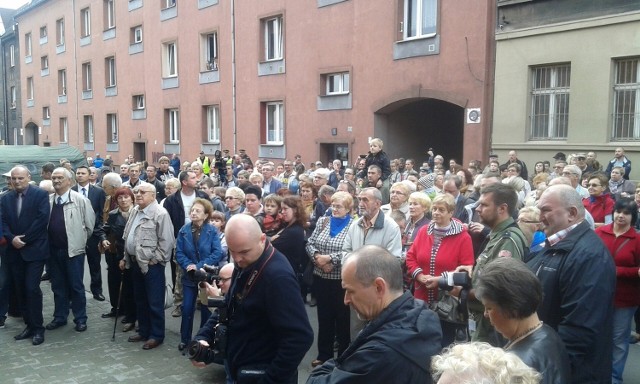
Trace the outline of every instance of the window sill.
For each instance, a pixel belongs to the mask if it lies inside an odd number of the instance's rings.
[[[286,159],[286,147],[283,142],[283,144],[263,144],[259,145],[259,151],[258,158],[269,158]]]
[[[394,60],[398,60],[407,58],[424,56],[437,55],[439,54],[440,46],[440,38],[439,34],[431,37],[422,37],[399,41],[394,43],[393,52],[393,56]]]
[[[347,93],[345,94],[340,94],[322,95],[317,97],[317,111],[338,110],[347,110],[352,109],[352,93]]]
[[[274,60],[266,61],[258,63],[258,76],[262,76],[284,74],[286,71],[285,58],[280,60]]]

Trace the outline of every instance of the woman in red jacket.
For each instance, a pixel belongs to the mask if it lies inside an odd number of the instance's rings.
[[[615,309],[614,313],[613,336],[614,347],[613,352],[613,362],[612,383],[622,383],[623,372],[629,350],[629,337],[631,329],[631,321],[636,310],[640,304],[640,235],[636,233],[634,226],[638,215],[638,208],[635,202],[629,199],[620,199],[615,204],[613,216],[613,223],[597,228],[596,232],[600,237],[614,259],[617,277],[614,304]]]
[[[583,199],[583,204],[585,208],[593,217],[596,228],[605,225],[612,223],[612,216],[614,205],[614,201],[609,193],[605,192],[608,186],[608,177],[602,173],[595,173],[589,177],[587,186],[588,186],[589,197]]]
[[[430,224],[420,229],[411,247],[407,253],[406,260],[408,273],[415,281],[414,296],[430,304],[435,303],[438,299],[438,279],[444,271],[453,271],[459,266],[473,266],[474,260],[472,241],[466,229],[460,221],[452,218],[455,208],[454,198],[446,193],[435,197],[432,204],[432,220]],[[455,335],[455,328],[441,321],[443,333],[442,346],[447,346],[453,342]]]

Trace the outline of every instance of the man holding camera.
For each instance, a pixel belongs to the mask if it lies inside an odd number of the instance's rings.
[[[427,307],[423,300],[414,299],[410,292],[403,292],[403,279],[401,265],[397,258],[385,249],[376,245],[367,245],[349,254],[342,262],[342,287],[346,290],[344,302],[356,311],[360,319],[368,323],[346,350],[336,359],[329,360],[312,371],[306,384],[333,383],[431,383],[430,358],[440,352],[442,332],[437,315]]]
[[[313,343],[313,332],[302,299],[297,279],[288,260],[267,241],[256,220],[251,215],[234,215],[227,223],[225,232],[228,248],[236,268],[233,273],[229,291],[225,298],[229,318],[226,354],[232,379],[237,383],[263,383],[292,384],[297,383],[297,369],[305,354]]]

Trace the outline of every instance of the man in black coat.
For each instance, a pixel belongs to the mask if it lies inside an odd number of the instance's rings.
[[[3,195],[1,200],[2,222],[3,235],[8,243],[5,260],[9,265],[9,271],[13,277],[15,289],[18,297],[26,327],[23,332],[13,338],[17,340],[31,338],[34,346],[44,342],[43,308],[42,293],[40,286],[40,278],[43,272],[45,262],[49,255],[49,249],[47,227],[49,220],[49,200],[47,191],[29,185],[32,176],[25,166],[16,166],[11,171],[13,190]]]

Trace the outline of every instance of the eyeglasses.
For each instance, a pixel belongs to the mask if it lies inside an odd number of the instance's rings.
[[[354,175],[354,173],[352,172],[345,172],[344,175]]]
[[[517,222],[519,223],[536,224],[540,223],[540,221],[526,220],[522,219],[518,219]]]
[[[142,195],[146,193],[153,193],[152,191],[138,190],[134,190],[133,193],[137,195],[138,194],[142,194]]]
[[[345,207],[341,205],[331,205],[332,210],[337,210],[344,209]]]
[[[389,194],[394,195],[404,195],[406,194],[401,191],[395,190],[393,190],[389,192],[391,193]]]
[[[594,187],[592,188],[600,187],[603,185],[597,184],[588,184],[588,187]]]
[[[225,200],[233,200],[237,198],[231,196],[227,196],[226,195]]]
[[[232,277],[225,278],[219,277],[221,278],[218,278],[219,283],[224,283],[232,279]]]
[[[565,176],[577,175],[576,173],[565,171],[567,172],[562,172],[562,175]]]

